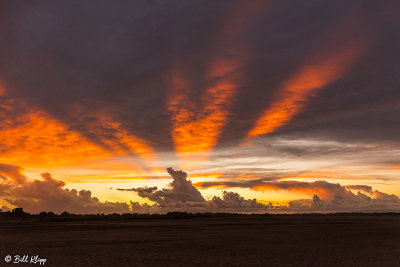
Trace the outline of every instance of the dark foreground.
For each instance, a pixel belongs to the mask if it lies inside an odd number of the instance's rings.
[[[400,215],[274,215],[255,217],[168,219],[162,220],[108,221],[74,222],[0,222],[0,266],[39,266],[39,263],[13,263],[15,255],[39,256],[46,259],[44,266],[400,266]],[[12,255],[11,263],[5,262],[6,255]]]

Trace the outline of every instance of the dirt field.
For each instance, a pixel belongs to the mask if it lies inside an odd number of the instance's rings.
[[[0,266],[39,266],[39,263],[13,263],[15,255],[39,256],[46,259],[45,266],[400,266],[400,216],[389,215],[371,216],[362,215],[342,216],[292,215],[294,216],[277,216],[254,218],[211,218],[116,222],[68,222],[4,223],[0,224]],[[13,256],[10,263],[4,262],[7,255]]]

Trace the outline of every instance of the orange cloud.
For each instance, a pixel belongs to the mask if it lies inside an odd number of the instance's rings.
[[[2,152],[0,156],[0,162],[5,162],[10,164],[23,165],[29,167],[58,167],[100,159],[108,158],[117,155],[125,156],[132,152],[145,159],[153,159],[155,156],[153,149],[142,140],[132,135],[117,122],[114,122],[106,117],[100,118],[102,123],[102,127],[112,130],[113,135],[108,139],[96,131],[101,131],[98,126],[94,132],[99,134],[101,142],[107,145],[107,147],[95,143],[87,139],[79,133],[71,130],[66,126],[60,122],[50,117],[45,112],[33,111],[31,113],[20,116],[16,121],[8,122],[3,120],[0,132],[0,148]]]
[[[383,168],[384,169],[392,169],[393,170],[400,169],[400,165],[391,165],[391,166]]]
[[[363,54],[364,50],[359,48],[360,41],[358,40],[346,44],[342,49],[333,54],[325,56],[322,60],[314,59],[312,64],[307,64],[288,80],[279,91],[277,100],[273,102],[269,108],[265,110],[256,122],[254,127],[247,134],[246,139],[273,132],[290,121],[294,115],[300,113],[306,104],[309,98],[316,90],[324,87],[345,75],[350,66]]]
[[[211,188],[247,188],[251,189],[255,191],[277,191],[284,190],[292,192],[306,194],[311,195],[318,195],[321,199],[326,200],[331,200],[335,198],[335,196],[353,196],[354,194],[343,186],[337,183],[331,183],[324,181],[305,182],[297,181],[263,181],[257,180],[255,181],[243,181],[239,182],[235,181],[207,182],[202,182],[196,183],[193,185],[200,189]],[[363,185],[353,185],[348,187],[350,188],[362,190],[366,192],[370,192],[371,188],[367,186]]]
[[[192,174],[191,173],[190,178],[211,178],[216,179],[220,177],[221,177],[222,174],[220,173],[200,173],[196,174]]]
[[[168,104],[169,110],[173,112],[172,120],[173,124],[172,136],[178,153],[189,153],[208,152],[214,147],[225,123],[232,97],[237,89],[236,75],[233,73],[235,65],[230,64],[221,59],[212,65],[209,77],[212,79],[218,77],[223,77],[212,86],[207,88],[202,100],[202,106],[198,109],[189,101],[186,92],[188,88],[185,80],[177,75],[172,82],[176,93]]]
[[[101,141],[108,145],[115,151],[119,154],[123,154],[127,150],[136,154],[143,158],[148,159],[156,158],[155,157],[154,149],[143,140],[133,135],[126,129],[120,123],[113,120],[108,116],[104,116],[99,115],[99,120],[103,127],[111,130],[113,138],[101,138]]]
[[[172,87],[173,93],[167,104],[168,108],[173,113],[172,117],[173,127],[171,134],[173,138],[178,154],[195,153],[209,152],[216,144],[226,122],[230,107],[234,96],[240,83],[241,76],[240,69],[243,65],[246,57],[244,50],[240,47],[233,45],[231,50],[232,55],[220,57],[211,62],[206,79],[213,82],[205,91],[199,105],[190,102],[188,97],[189,87],[189,82],[185,80],[182,73],[178,68],[174,68],[172,75]],[[246,20],[260,11],[264,1],[256,1],[254,2],[243,2],[235,9],[222,26],[218,42],[224,48],[232,43],[244,32]]]
[[[222,182],[198,182],[193,184],[196,188],[201,189],[213,188],[220,189],[227,188],[229,187],[226,183]]]
[[[256,191],[268,191],[272,190],[277,191],[282,190],[286,190],[297,193],[301,193],[311,195],[318,195],[321,199],[328,200],[332,200],[334,196],[334,192],[326,188],[315,186],[306,187],[298,186],[295,185],[291,187],[283,188],[278,184],[260,184],[252,187],[250,188]]]
[[[8,124],[0,130],[0,147],[2,151],[0,157],[0,161],[18,165],[21,164],[31,167],[50,167],[63,166],[85,160],[94,159],[111,156],[111,153],[105,150],[98,145],[92,143],[78,133],[69,130],[62,124],[40,112],[35,112],[20,117],[15,124]]]

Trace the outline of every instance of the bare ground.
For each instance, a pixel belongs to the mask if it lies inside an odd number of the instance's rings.
[[[41,258],[46,258],[45,266],[400,266],[400,215],[289,215],[275,215],[268,217],[211,218],[157,220],[149,221],[59,222],[32,222],[4,223],[0,224],[0,266],[39,266],[38,264],[8,263],[4,260],[6,255],[37,255]]]

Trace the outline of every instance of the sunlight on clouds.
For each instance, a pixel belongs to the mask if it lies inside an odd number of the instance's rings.
[[[100,138],[102,142],[109,144],[107,148],[98,144],[93,143],[77,132],[69,129],[61,123],[42,112],[36,111],[19,117],[17,121],[11,123],[3,122],[3,126],[0,130],[0,146],[2,150],[0,161],[17,165],[24,165],[28,171],[38,169],[58,169],[66,175],[72,174],[71,179],[87,178],[92,179],[96,178],[103,179],[111,173],[120,175],[129,173],[130,177],[150,175],[148,172],[160,172],[161,168],[155,166],[153,161],[156,157],[153,149],[143,141],[130,134],[118,123],[105,119],[103,124],[114,132],[114,138]],[[150,166],[147,171],[143,170],[143,166],[139,165],[136,159],[131,156],[130,151],[141,158],[146,159],[145,166]],[[129,162],[123,161],[124,157],[129,158]],[[118,153],[121,158],[116,160]]]
[[[205,189],[201,189],[201,187],[198,187],[199,190],[206,199],[215,196],[221,196],[223,190],[238,193],[242,196],[247,199],[257,199],[257,201],[266,204],[271,203],[275,205],[287,205],[289,201],[296,199],[305,199],[310,197],[310,195],[306,193],[302,192],[289,192],[284,190],[264,191],[257,191],[247,188],[229,188],[222,186],[214,186],[210,188]]]
[[[364,52],[359,46],[360,41],[354,41],[349,43],[336,53],[327,56],[323,59],[314,59],[297,72],[294,76],[287,81],[279,91],[277,100],[273,102],[269,108],[265,110],[261,117],[257,120],[254,127],[247,134],[246,139],[273,132],[290,121],[292,117],[301,112],[310,97],[316,90],[328,85],[344,76],[349,68]]]
[[[40,112],[36,112],[19,118],[19,123],[16,125],[0,129],[0,144],[2,151],[0,157],[0,161],[18,165],[41,167],[50,167],[64,166],[87,160],[110,157],[111,153],[105,150],[98,145],[92,143],[78,133],[69,130],[62,124]]]
[[[387,16],[381,20],[387,5],[371,4],[361,8],[357,5],[294,5],[256,0],[200,5],[191,2],[171,12],[165,12],[155,20],[151,14],[157,14],[164,6],[150,5],[149,12],[134,14],[122,12],[103,25],[103,20],[90,20],[82,13],[67,25],[57,19],[50,24],[45,20],[32,20],[31,12],[16,12],[17,19],[5,17],[5,21],[18,30],[17,37],[34,36],[35,42],[19,42],[20,38],[12,38],[4,46],[10,50],[0,59],[0,161],[5,171],[14,168],[9,178],[0,177],[5,186],[13,187],[17,195],[20,188],[40,184],[50,192],[63,192],[72,199],[83,197],[98,204],[86,191],[90,190],[103,201],[139,201],[143,203],[156,203],[138,197],[138,191],[152,196],[167,195],[185,199],[186,192],[177,186],[177,193],[173,189],[172,178],[164,170],[169,167],[186,171],[191,182],[184,179],[176,180],[197,194],[199,189],[204,197],[230,197],[222,191],[236,192],[247,199],[285,203],[294,199],[312,200],[314,194],[331,201],[337,192],[354,197],[352,192],[371,185],[381,191],[396,194],[400,191],[397,114],[396,78],[391,72],[397,60],[391,49],[398,43],[392,36],[396,22]],[[100,26],[88,35],[79,30],[69,31],[68,38],[93,45],[89,54],[86,45],[72,45],[65,41],[65,30],[86,28],[92,23]],[[64,17],[64,9],[38,5],[35,14],[52,12]],[[62,186],[48,187],[55,181],[48,172],[71,188],[85,190],[82,195],[66,190]],[[324,88],[328,89],[318,97],[316,105],[307,106],[316,93]],[[282,134],[263,136],[291,124]],[[27,175],[25,185],[15,186],[23,173]],[[377,198],[391,198],[376,191]],[[246,138],[247,146],[237,146]],[[305,111],[300,121],[293,120]],[[141,27],[141,19],[149,27]],[[187,17],[194,10],[199,14]],[[105,31],[110,33],[104,43]],[[372,64],[364,64],[362,58]],[[26,24],[17,21],[32,21]]]
[[[98,197],[101,202],[108,201],[116,202],[114,201],[124,202],[137,201],[140,203],[151,203],[151,201],[145,200],[133,193],[128,191],[119,191],[114,189],[119,188],[131,188],[145,186],[155,186],[162,187],[166,186],[170,182],[167,180],[160,180],[154,179],[152,180],[146,180],[120,181],[96,182],[79,183],[70,182],[72,183],[67,183],[66,188],[80,190],[84,190],[90,188],[94,196]]]
[[[95,114],[97,121],[101,123],[101,129],[96,123],[92,125],[88,122],[88,126],[94,134],[95,133],[100,137],[100,141],[108,146],[117,154],[125,154],[128,152],[132,152],[145,159],[151,159],[155,158],[155,153],[152,147],[143,140],[135,136],[125,129],[122,124],[114,120],[109,116],[101,114]],[[105,129],[109,130],[111,136],[104,136],[103,130]]]
[[[235,70],[235,65],[220,61],[217,61],[216,65],[211,67],[212,71],[208,78],[218,80],[215,84],[207,89],[202,99],[202,104],[197,106],[191,103],[184,91],[188,88],[188,84],[183,78],[179,78],[180,74],[173,78],[173,87],[176,93],[171,98],[168,104],[169,109],[173,114],[172,120],[173,126],[172,135],[178,154],[209,152],[215,145],[225,123],[228,112],[231,99],[237,87],[236,81],[236,74],[232,74]]]
[[[257,15],[264,7],[267,2],[261,1],[254,1],[252,2],[241,2],[235,7],[221,27],[220,33],[217,38],[217,46],[220,45],[218,49],[230,47],[229,54],[218,57],[209,63],[209,71],[206,75],[206,81],[209,81],[211,85],[206,88],[201,99],[201,103],[192,103],[188,97],[188,93],[191,85],[185,78],[182,71],[179,67],[175,66],[172,72],[172,95],[168,101],[168,107],[172,114],[173,129],[171,133],[173,138],[178,155],[182,158],[191,159],[187,154],[210,152],[217,143],[219,137],[226,122],[233,99],[241,82],[241,69],[248,59],[247,51],[234,42],[244,33],[250,18]],[[208,154],[203,156],[207,158]]]

